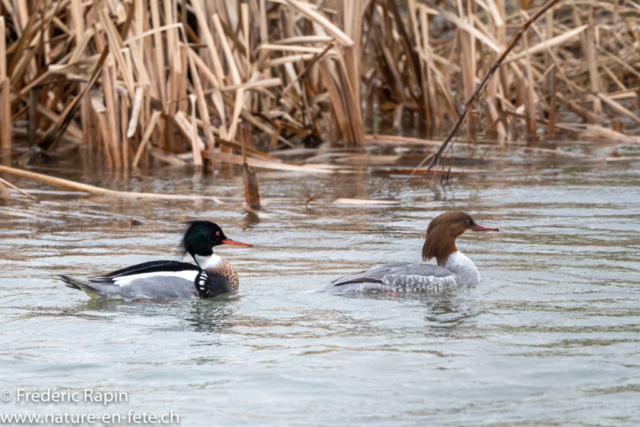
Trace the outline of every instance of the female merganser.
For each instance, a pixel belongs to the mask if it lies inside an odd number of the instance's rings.
[[[463,212],[448,211],[438,216],[429,224],[425,241],[422,251],[422,259],[427,261],[435,257],[438,265],[409,263],[405,262],[385,264],[381,265],[337,279],[326,288],[317,292],[332,293],[375,291],[391,292],[406,291],[420,292],[438,290],[459,286],[469,286],[478,284],[481,279],[479,272],[474,263],[467,257],[457,250],[455,240],[467,230],[478,231],[499,231],[498,228],[484,227],[475,223],[471,216]]]
[[[103,275],[80,279],[76,279],[63,275],[59,277],[71,288],[81,290],[93,298],[123,299],[174,299],[196,297],[204,299],[212,298],[225,293],[237,291],[239,284],[238,275],[230,262],[214,254],[213,247],[224,244],[238,246],[249,247],[253,245],[228,239],[218,225],[209,221],[188,221],[188,228],[184,234],[179,250],[183,257],[187,252],[195,259],[196,265],[177,261],[153,261],[135,265]]]

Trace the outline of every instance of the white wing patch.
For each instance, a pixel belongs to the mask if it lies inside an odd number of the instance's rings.
[[[115,284],[121,287],[129,285],[135,280],[144,279],[164,277],[170,277],[181,278],[194,283],[195,279],[199,272],[196,270],[184,270],[186,271],[164,272],[157,272],[138,274],[119,277],[114,279],[114,284]]]

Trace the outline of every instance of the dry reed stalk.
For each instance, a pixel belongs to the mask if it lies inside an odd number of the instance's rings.
[[[597,123],[604,122],[604,118],[601,116],[595,114],[573,101],[565,99],[564,95],[556,92],[556,97],[559,102],[563,105],[570,111],[580,116],[584,119],[590,122]]]
[[[0,200],[8,201],[11,200],[15,200],[11,197],[11,193],[7,187],[1,182],[0,183]]]
[[[115,197],[130,198],[140,198],[166,200],[209,200],[218,203],[222,203],[218,198],[210,196],[165,194],[155,193],[144,193],[126,192],[107,189],[101,187],[93,186],[51,176],[0,165],[0,172],[30,180],[39,182],[58,187],[66,188],[76,191]]]
[[[133,79],[129,66],[122,51],[122,42],[112,21],[109,17],[104,9],[102,9],[100,15],[100,21],[107,37],[107,39],[110,45],[110,55],[115,59],[114,70],[116,66],[121,70],[121,74],[125,86],[129,93],[130,97],[134,97],[134,87],[132,79]]]
[[[584,25],[567,32],[561,35],[541,42],[522,51],[517,54],[508,57],[504,62],[506,64],[523,58],[529,55],[532,55],[563,44],[582,33],[585,29],[589,29],[587,25]]]
[[[595,136],[601,139],[613,141],[623,142],[636,144],[640,144],[640,136],[631,136],[620,133],[610,129],[605,128],[599,125],[591,124],[586,125],[585,133],[591,136]]]
[[[120,137],[122,144],[121,148],[122,152],[123,167],[128,169],[129,163],[129,140],[127,136],[127,130],[125,124],[127,120],[128,108],[127,102],[128,98],[122,93],[120,96],[120,111],[121,115],[120,120],[120,127],[121,133]]]
[[[206,148],[205,144],[199,145],[198,142],[198,130],[196,122],[196,105],[197,95],[190,95],[191,105],[191,136],[190,140],[192,145],[193,161],[194,167],[199,168],[203,166],[201,151]]]
[[[247,153],[247,146],[251,140],[251,127],[243,125],[240,132],[242,145],[243,169],[243,173],[245,188],[245,200],[250,209],[255,210],[260,210],[260,196],[257,176],[255,170],[248,165],[246,151]]]
[[[306,165],[302,166],[258,159],[247,157],[246,161],[249,166],[259,168],[282,171],[311,173],[316,174],[325,174],[346,172],[343,167],[336,168],[329,165]],[[227,153],[217,153],[216,161],[226,162],[230,164],[243,165],[244,161],[243,157],[239,155]],[[204,158],[208,157],[209,153],[203,150],[202,154]]]
[[[462,92],[458,94],[464,99],[469,99],[473,94],[475,87],[476,61],[476,37],[485,43],[493,44],[489,39],[483,40],[484,35],[473,27],[470,23],[474,12],[467,7],[467,14],[463,16],[462,3],[458,1],[458,7],[461,18],[459,18],[442,10],[441,9],[440,14],[453,22],[457,22],[458,28],[465,31],[460,31],[458,38],[460,49],[460,60],[462,67]],[[469,113],[469,118],[467,121],[467,130],[473,139],[477,132],[479,117],[475,105]]]
[[[204,37],[204,43],[207,45],[210,58],[213,64],[216,77],[221,84],[223,82],[225,75],[222,65],[218,56],[218,52],[212,34],[210,30],[205,12],[204,4],[203,0],[192,0],[192,6],[201,32],[200,36]]]
[[[158,29],[162,27],[160,20],[160,8],[158,0],[149,0],[149,4],[151,11],[152,28],[156,30],[153,34],[154,46],[153,52],[155,56],[154,66],[155,65],[154,71],[156,74],[156,85],[161,100],[163,107],[167,100],[166,93],[166,87],[164,83],[165,77],[165,69],[164,44],[162,34]]]
[[[108,142],[113,159],[114,166],[118,168],[122,167],[122,158],[119,141],[117,107],[116,101],[117,97],[115,86],[115,71],[112,65],[107,65],[102,74],[102,82],[104,89],[104,94],[106,106],[104,125],[107,127],[103,130],[108,136]]]
[[[40,200],[37,198],[28,193],[7,181],[1,178],[0,179],[0,184],[2,184],[7,187],[11,188],[15,190],[21,194],[34,201],[37,203],[40,203]]]
[[[593,7],[590,6],[588,16],[588,24],[586,40],[586,58],[588,66],[591,91],[594,93],[598,93],[602,91],[601,87],[601,83],[599,80],[597,62],[596,64],[595,41],[595,24],[594,15],[595,11]],[[593,112],[598,115],[602,115],[602,108],[600,99],[593,96],[591,97],[593,104]]]
[[[5,29],[5,18],[0,16],[0,148],[3,150],[11,149],[11,90],[10,81],[7,74],[6,54]]]
[[[114,165],[111,140],[111,131],[109,133],[106,115],[106,109],[102,100],[97,96],[92,96],[92,106],[94,111],[98,118],[98,125],[99,135],[103,145],[106,156],[107,163],[109,167],[113,167]]]
[[[193,57],[194,54],[185,47],[187,54],[189,67],[192,73],[193,85],[196,91],[198,111],[202,120],[205,138],[205,145],[209,150],[213,150],[215,146],[215,139],[211,128],[210,117],[206,104],[205,94],[201,83],[198,70],[195,65]],[[194,116],[195,118],[195,111]]]
[[[205,144],[200,138],[197,131],[188,118],[187,118],[185,112],[180,111],[175,115],[173,116],[173,120],[183,135],[188,141],[191,146],[192,152],[195,152],[196,150],[201,151],[205,149]],[[201,162],[199,166],[202,166]]]
[[[161,112],[157,110],[153,112],[138,148],[132,164],[134,168],[138,167],[139,162],[153,131],[158,120],[160,118]]]
[[[420,15],[419,19],[421,26],[421,33],[423,54],[421,58],[423,62],[422,70],[423,96],[425,100],[425,115],[428,123],[432,125],[437,121],[436,112],[438,108],[435,92],[435,86],[433,76],[433,72],[434,64],[433,64],[429,33],[429,20],[426,7],[420,5],[419,10]],[[416,36],[417,40],[420,38]]]
[[[149,152],[152,157],[156,159],[169,165],[174,166],[185,167],[189,165],[189,162],[178,157],[169,152],[163,150],[159,148],[151,147]],[[195,162],[194,163],[194,167],[196,167]]]
[[[529,77],[526,82],[523,82],[524,101],[526,122],[527,138],[532,138],[536,136],[537,130],[536,112],[535,101],[534,87],[532,82]]]
[[[626,117],[637,124],[640,124],[640,117],[619,103],[607,96],[602,93],[597,94],[598,99],[606,104],[613,110],[617,113],[621,115]]]
[[[504,125],[501,120],[496,105],[491,97],[486,97],[485,102],[489,115],[489,116],[494,123],[496,123],[496,132],[499,140],[503,142],[506,138],[506,131]]]
[[[553,138],[555,134],[556,110],[556,93],[555,64],[553,63],[554,59],[552,56],[555,53],[548,47],[545,57],[545,66],[551,68],[546,81],[549,106],[548,107],[548,119],[547,138]],[[553,9],[549,9],[546,13],[545,24],[545,43],[552,39],[554,27],[553,24]]]
[[[523,84],[524,101],[527,133],[527,139],[532,142],[535,140],[537,132],[536,111],[536,104],[535,93],[531,60],[529,52],[529,46],[528,39],[525,34],[524,41],[526,56],[525,66],[526,74],[526,78],[521,80]],[[526,14],[522,12],[524,20]]]
[[[364,0],[354,0],[347,2],[339,2],[339,11],[338,18],[344,25],[345,34],[353,41],[353,45],[346,44],[340,49],[344,52],[343,59],[340,64],[344,74],[345,81],[343,85],[343,89],[348,89],[350,113],[353,121],[351,125],[353,129],[354,139],[346,142],[353,147],[358,145],[364,140],[364,127],[362,122],[360,76],[362,20],[364,9]]]
[[[640,156],[627,156],[623,157],[607,157],[606,160],[607,163],[625,163],[636,162],[640,161]]]
[[[139,122],[142,105],[143,91],[139,86],[136,90],[135,95],[131,112],[131,118],[130,118],[126,134],[127,138],[131,138],[134,136]]]
[[[621,121],[618,119],[612,119],[611,122],[611,128],[613,131],[621,133],[623,129],[623,125]]]
[[[354,136],[350,134],[351,129],[348,121],[348,117],[344,106],[340,94],[337,84],[334,80],[333,74],[330,69],[330,65],[324,61],[321,62],[320,68],[323,84],[327,89],[331,100],[331,104],[337,121],[344,137],[347,138],[353,138]]]

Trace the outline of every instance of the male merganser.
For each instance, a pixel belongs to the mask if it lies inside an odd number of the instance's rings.
[[[81,290],[93,298],[123,299],[174,299],[196,297],[204,299],[212,298],[225,293],[237,291],[239,284],[238,275],[230,262],[214,254],[213,247],[224,244],[238,246],[250,247],[253,245],[228,239],[218,225],[209,221],[190,221],[183,237],[179,250],[183,256],[188,252],[197,264],[174,261],[154,261],[142,263],[109,273],[84,279],[76,279],[63,275],[59,277],[71,288]]]
[[[463,212],[449,211],[438,216],[429,224],[425,241],[422,251],[422,259],[427,261],[435,257],[438,265],[402,262],[379,265],[335,280],[326,288],[317,292],[332,293],[375,291],[391,292],[406,291],[420,292],[438,290],[459,286],[469,286],[478,284],[481,279],[479,272],[474,263],[467,257],[457,250],[455,240],[467,230],[478,231],[499,231],[498,228],[480,226],[474,222],[471,216]]]

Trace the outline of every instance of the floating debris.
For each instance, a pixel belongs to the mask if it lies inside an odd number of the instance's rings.
[[[131,218],[130,222],[131,226],[140,226],[145,225],[147,224],[143,221],[135,218]]]
[[[342,198],[338,198],[332,203],[338,205],[396,205],[400,203],[398,201],[380,200],[362,199]]]

